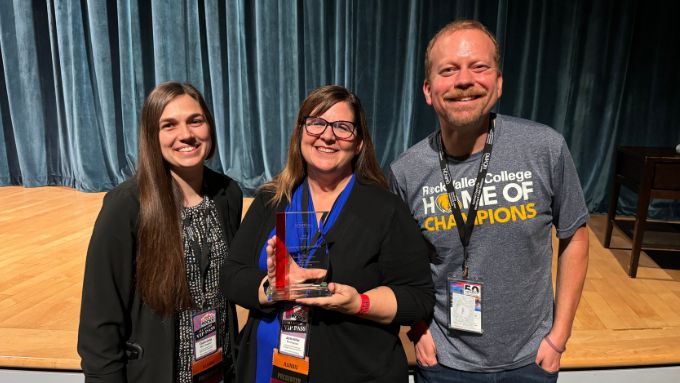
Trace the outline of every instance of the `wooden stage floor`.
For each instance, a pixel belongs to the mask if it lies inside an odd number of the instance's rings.
[[[80,369],[76,346],[79,309],[85,254],[94,221],[101,205],[103,193],[84,193],[61,187],[26,188],[9,186],[0,189],[0,367],[76,370]],[[605,216],[594,215],[590,223],[590,264],[585,289],[577,314],[572,337],[562,360],[563,369],[680,364],[680,268],[660,267],[648,254],[642,253],[637,279],[630,279],[626,273],[630,244],[615,228],[612,245],[616,250],[603,249],[602,244]],[[679,253],[669,253],[666,257],[680,257]]]

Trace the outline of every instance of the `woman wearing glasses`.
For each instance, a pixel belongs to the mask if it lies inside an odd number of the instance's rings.
[[[314,90],[303,102],[292,134],[286,167],[273,180],[261,187],[234,240],[233,252],[223,268],[222,282],[228,299],[250,310],[248,321],[241,338],[237,363],[237,382],[299,381],[324,382],[406,382],[408,378],[407,361],[398,336],[399,325],[412,323],[431,315],[434,302],[433,288],[428,263],[429,250],[407,208],[398,198],[390,193],[376,159],[363,108],[355,95],[341,86],[327,86]],[[327,211],[329,216],[317,228],[326,240],[330,265],[326,278],[331,296],[299,299],[288,303],[272,302],[266,291],[274,284],[275,223],[277,211]],[[291,259],[290,282],[298,282],[323,276],[324,270],[302,269]]]

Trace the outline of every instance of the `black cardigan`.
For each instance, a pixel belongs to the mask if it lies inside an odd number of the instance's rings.
[[[400,199],[382,188],[357,181],[343,210],[327,236],[332,268],[331,281],[354,286],[360,293],[382,285],[390,287],[396,296],[398,307],[393,323],[385,325],[358,317],[320,309],[313,309],[309,348],[310,362],[310,381],[315,382],[405,382],[409,379],[407,361],[398,334],[400,324],[411,324],[433,314],[434,294],[428,258],[430,251],[408,209]],[[267,204],[271,193],[259,193],[253,202],[234,241],[232,257],[226,261],[222,271],[222,286],[228,299],[250,310],[248,321],[241,335],[237,365],[237,382],[254,382],[256,361],[257,327],[262,314],[274,310],[271,306],[261,307],[258,300],[258,289],[265,272],[258,269],[257,262],[263,245],[274,225],[276,210],[281,210],[285,204],[275,207]]]
[[[81,364],[87,382],[173,382],[175,369],[175,316],[164,317],[157,314],[141,301],[135,290],[135,262],[139,207],[139,193],[136,181],[133,177],[107,193],[95,225],[87,253],[78,336],[78,351],[82,359]],[[242,193],[238,185],[230,178],[205,168],[204,179],[206,195],[214,201],[222,220],[227,242],[231,248],[232,239],[240,223],[242,208]],[[237,332],[237,323],[234,305],[230,303],[227,311],[231,346],[235,344],[234,340]],[[126,341],[139,346],[138,358],[131,355],[132,347],[126,347]]]

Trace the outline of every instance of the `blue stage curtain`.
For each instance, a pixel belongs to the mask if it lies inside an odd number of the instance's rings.
[[[565,136],[574,157],[591,211],[606,211],[615,148],[620,145],[674,146],[680,142],[680,56],[680,24],[673,19],[680,9],[676,2],[627,0],[575,1],[351,0],[320,1],[264,0],[129,0],[107,1],[63,0],[0,0],[0,185],[65,185],[88,191],[108,190],[135,172],[138,114],[147,91],[166,80],[190,81],[203,92],[216,118],[218,151],[210,166],[235,178],[248,193],[277,173],[285,162],[288,140],[299,103],[311,89],[327,84],[341,84],[355,91],[365,104],[380,163],[385,167],[400,153],[438,127],[435,115],[422,96],[424,50],[431,36],[446,23],[460,17],[479,19],[496,34],[502,50],[504,92],[497,111],[547,123]],[[680,216],[676,203],[656,203],[651,215],[668,214]],[[621,212],[630,213],[634,208],[634,195],[623,193]]]

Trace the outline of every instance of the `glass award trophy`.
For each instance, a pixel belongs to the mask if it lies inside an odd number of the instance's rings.
[[[275,281],[272,287],[271,296],[273,301],[292,300],[301,298],[331,296],[325,280],[329,265],[328,247],[326,240],[321,229],[328,217],[328,211],[303,211],[301,212],[277,212],[276,219],[276,235],[277,239],[275,257]],[[319,269],[324,272],[312,273],[320,277],[301,281],[293,281],[290,276],[292,268]]]

